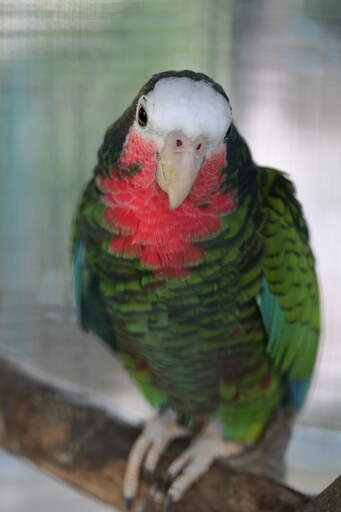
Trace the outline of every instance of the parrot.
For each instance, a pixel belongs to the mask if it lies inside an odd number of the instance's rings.
[[[293,184],[284,172],[255,164],[247,144],[235,125],[229,98],[222,86],[203,73],[185,70],[162,72],[151,77],[138,93],[131,105],[106,131],[92,176],[81,196],[73,218],[71,242],[76,310],[81,328],[96,335],[113,350],[154,411],[130,451],[123,486],[123,496],[130,507],[137,494],[142,471],[153,474],[162,455],[175,438],[189,437],[189,445],[170,465],[167,472],[168,489],[166,497],[168,505],[179,501],[191,485],[205,473],[216,459],[233,459],[261,440],[277,410],[289,410],[296,414],[302,407],[312,378],[319,340],[319,291],[308,227]]]

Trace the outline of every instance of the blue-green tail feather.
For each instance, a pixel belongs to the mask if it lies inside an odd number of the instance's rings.
[[[290,323],[286,320],[277,298],[271,291],[268,281],[264,278],[260,300],[260,309],[264,325],[269,338],[267,350],[270,355],[274,358],[277,366],[281,367],[286,378],[287,386],[285,397],[285,403],[290,406],[296,409],[300,409],[303,405],[308,391],[311,380],[311,375],[301,378],[294,378],[290,376],[291,364],[295,359],[295,348],[291,349],[287,347],[293,336],[297,344],[293,346],[299,347],[300,343],[301,333],[298,325],[294,323]]]

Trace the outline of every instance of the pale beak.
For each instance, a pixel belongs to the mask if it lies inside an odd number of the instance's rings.
[[[170,133],[167,138],[165,144],[159,153],[159,159],[156,177],[156,180],[161,189],[168,194],[170,208],[175,209],[182,204],[188,195],[199,173],[204,157],[204,151],[206,144],[206,140],[202,137],[198,137],[191,139],[183,134],[181,131]]]

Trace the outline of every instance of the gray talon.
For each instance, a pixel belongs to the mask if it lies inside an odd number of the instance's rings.
[[[164,508],[164,512],[172,512],[173,508],[173,504],[174,502],[172,494],[168,494],[166,498]]]

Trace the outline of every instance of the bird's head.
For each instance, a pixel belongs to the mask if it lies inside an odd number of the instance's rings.
[[[236,209],[239,204],[239,184],[242,195],[250,188],[251,178],[240,179],[239,169],[250,169],[251,158],[246,145],[234,127],[229,99],[222,88],[206,75],[189,71],[167,71],[152,77],[143,87],[131,105],[113,125],[108,128],[98,155],[98,163],[95,169],[97,189],[105,206],[103,216],[105,226],[115,233],[108,246],[111,253],[130,258],[138,258],[147,267],[168,278],[183,278],[189,274],[189,267],[199,264],[205,256],[205,249],[196,245],[197,241],[211,238],[222,229],[222,218]]]
[[[224,146],[224,140],[232,121],[232,114],[229,101],[222,88],[204,75],[191,72],[172,73],[168,72],[153,78],[142,90],[135,101],[135,108],[133,126],[140,138],[144,141],[153,141],[156,148],[157,167],[155,179],[160,188],[168,195],[170,209],[176,209],[183,202],[190,192],[204,162],[212,153],[217,151]]]

